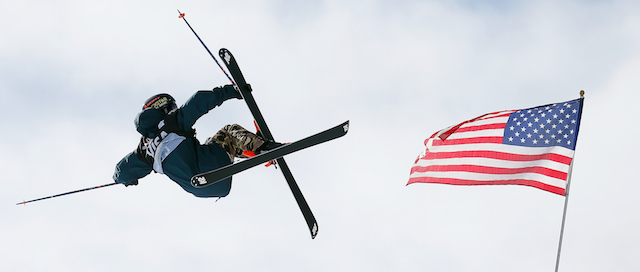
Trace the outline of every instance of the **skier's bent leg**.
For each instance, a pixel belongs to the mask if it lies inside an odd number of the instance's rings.
[[[232,141],[232,137],[228,133],[225,125],[225,128],[224,128],[220,130],[215,134],[211,137],[210,137],[205,141],[205,145],[210,145],[214,143],[218,144],[230,155],[231,159],[235,159],[237,152],[235,146]]]
[[[260,137],[237,124],[226,125],[212,137],[207,140],[207,144],[213,141],[221,145],[233,158],[237,157],[244,158],[250,157],[258,152],[259,147],[263,146],[266,141]]]

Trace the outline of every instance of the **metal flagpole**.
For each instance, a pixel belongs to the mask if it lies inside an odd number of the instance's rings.
[[[565,199],[563,215],[560,234],[559,242],[556,261],[555,272],[558,272],[559,264],[560,257],[564,231],[566,215],[568,203],[571,178],[573,166],[573,159],[569,170],[569,176],[568,178],[567,187],[565,191]]]
[[[566,188],[565,193],[565,200],[561,228],[559,240],[555,270],[555,272],[558,272],[561,251],[563,238],[565,223],[567,210],[569,195],[570,186],[573,167],[574,162],[575,158],[575,145],[574,148],[574,155],[570,165]],[[584,100],[584,90],[580,90],[580,98]],[[579,119],[581,119],[582,110],[584,106],[583,102],[580,108]],[[575,143],[577,147],[577,134],[576,137],[576,141]]]

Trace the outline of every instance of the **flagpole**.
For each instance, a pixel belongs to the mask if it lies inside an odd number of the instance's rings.
[[[573,159],[569,170],[569,175],[567,185],[565,192],[565,199],[563,215],[560,234],[557,255],[555,270],[555,272],[558,272],[560,257],[563,238],[565,223],[567,209],[569,196],[569,192],[573,167]]]
[[[569,193],[573,166],[575,158],[575,153],[574,157],[571,162],[568,175],[567,184],[565,192],[565,200],[561,228],[559,240],[555,270],[555,272],[558,272],[561,251],[563,238],[565,224],[567,209],[569,197]],[[584,100],[584,94],[585,94],[584,90],[580,90],[580,98]],[[580,111],[582,111],[584,104],[582,104]],[[576,136],[576,145],[577,143],[577,134]],[[581,118],[581,112],[580,113],[580,120]]]

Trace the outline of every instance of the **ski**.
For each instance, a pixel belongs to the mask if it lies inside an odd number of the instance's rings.
[[[233,175],[256,166],[282,157],[288,154],[328,141],[344,136],[348,132],[349,122],[347,121],[337,126],[292,143],[287,144],[269,151],[233,164],[204,173],[193,176],[191,182],[194,187],[206,187]]]
[[[235,81],[234,83],[241,93],[260,131],[267,140],[275,141],[252,95],[251,85],[247,84],[243,76],[235,59],[229,50],[223,48],[219,50],[219,56],[223,61]],[[304,217],[311,234],[312,238],[315,238],[318,232],[318,225],[316,220],[297,183],[283,157],[276,159],[276,163],[278,164],[299,207]]]

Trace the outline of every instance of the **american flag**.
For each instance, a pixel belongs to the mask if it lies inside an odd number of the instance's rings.
[[[501,185],[510,184],[531,186],[561,195],[565,194],[567,179],[574,154],[580,121],[583,98],[575,100],[520,110],[511,110],[489,113],[437,132],[425,141],[426,149],[416,160],[412,168],[408,184],[417,183],[437,183],[459,185]]]

